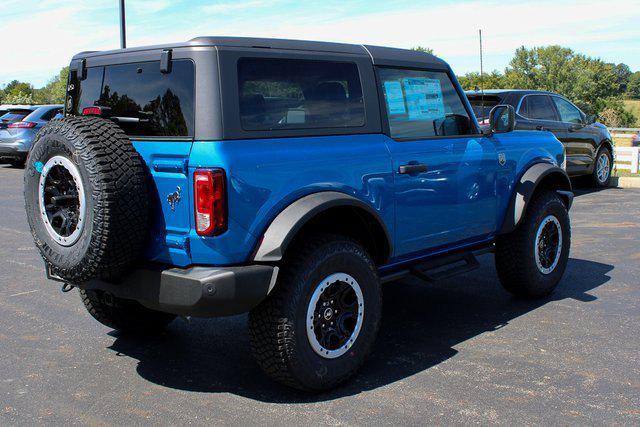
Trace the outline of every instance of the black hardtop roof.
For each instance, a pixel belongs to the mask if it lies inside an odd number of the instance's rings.
[[[225,47],[257,48],[291,50],[309,51],[363,55],[369,56],[375,65],[391,65],[411,67],[415,66],[442,69],[448,69],[446,62],[430,54],[422,52],[404,49],[364,45],[328,42],[264,38],[236,37],[198,37],[185,42],[128,48],[105,51],[87,51],[76,54],[72,59],[76,59],[114,55],[129,52],[139,52],[166,49],[224,46]]]
[[[551,92],[545,91],[526,89],[489,89],[484,91],[484,96],[485,95],[494,95],[525,94],[543,94],[558,95]],[[465,92],[469,96],[482,95],[483,91],[477,90],[469,90]]]

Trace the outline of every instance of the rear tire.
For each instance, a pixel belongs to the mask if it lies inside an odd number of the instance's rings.
[[[24,177],[24,192],[27,217],[34,240],[41,254],[53,273],[71,283],[80,283],[96,278],[111,280],[118,278],[137,260],[148,238],[148,198],[145,167],[142,160],[123,131],[113,122],[98,117],[69,117],[49,122],[38,133],[28,157]]]
[[[496,243],[495,261],[499,279],[506,290],[519,297],[530,298],[536,298],[545,296],[553,292],[564,273],[568,261],[571,237],[569,216],[566,207],[558,194],[552,191],[545,191],[536,196],[531,202],[520,225],[515,231],[499,237]]]
[[[606,146],[602,146],[597,153],[593,171],[591,177],[593,184],[596,188],[603,188],[608,187],[611,179],[611,174],[613,166],[613,161],[611,152]]]
[[[362,364],[372,348],[378,332],[381,313],[381,288],[375,265],[363,247],[354,241],[342,236],[312,236],[290,250],[283,264],[278,284],[266,300],[249,313],[249,332],[252,349],[257,362],[267,375],[284,385],[309,392],[319,392],[333,388],[354,374]]]
[[[103,325],[122,332],[129,333],[156,333],[165,329],[167,325],[173,321],[176,316],[172,314],[157,311],[146,308],[136,301],[123,299],[112,296],[102,291],[92,290],[79,290],[81,299],[85,307],[91,316]]]

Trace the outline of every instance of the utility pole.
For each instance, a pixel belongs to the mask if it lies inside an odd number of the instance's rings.
[[[120,45],[122,49],[126,48],[126,39],[125,16],[125,0],[119,0],[120,12]]]
[[[481,100],[481,104],[482,120],[484,120],[485,119],[484,114],[484,108],[485,110],[484,101],[484,86],[483,63],[483,56],[482,35],[482,31],[483,30],[479,29],[479,36],[480,58],[480,78]]]

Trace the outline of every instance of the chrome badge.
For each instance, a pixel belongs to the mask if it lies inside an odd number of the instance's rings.
[[[502,153],[498,153],[498,160],[500,165],[503,166],[506,164],[506,157],[505,153],[501,152]]]
[[[177,185],[176,191],[172,193],[167,196],[167,202],[168,202],[170,206],[172,211],[175,211],[175,207],[177,203],[181,200],[181,187]]]

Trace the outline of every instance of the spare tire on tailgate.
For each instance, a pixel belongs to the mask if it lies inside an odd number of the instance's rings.
[[[142,160],[123,131],[114,123],[105,119],[87,116],[66,118],[49,122],[37,135],[27,161],[24,180],[25,203],[29,225],[36,244],[51,272],[71,283],[79,283],[95,278],[110,280],[122,275],[140,255],[148,235],[148,204],[145,168]]]

